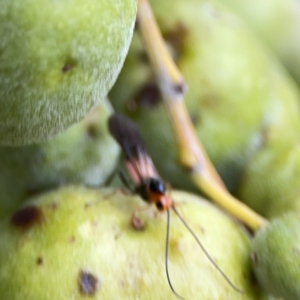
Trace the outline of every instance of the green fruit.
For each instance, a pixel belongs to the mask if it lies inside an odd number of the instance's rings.
[[[172,293],[168,284],[164,268],[165,252],[166,213],[157,213],[154,207],[144,205],[140,198],[125,194],[119,190],[104,189],[100,190],[91,190],[79,187],[66,187],[31,200],[11,217],[0,222],[0,292],[3,299],[15,300],[28,299],[33,300],[104,299],[177,299]],[[248,237],[238,224],[208,202],[198,197],[182,192],[174,192],[173,196],[180,212],[202,242],[212,257],[236,286],[243,290],[242,294],[235,291],[212,265],[175,214],[171,213],[170,248],[168,260],[171,280],[174,287],[185,299],[220,300],[248,300],[261,299],[254,290],[251,283],[251,265],[249,255],[250,245]],[[141,227],[138,221],[134,227],[130,221],[132,214],[139,207],[144,207],[144,211],[136,214],[143,223]]]
[[[41,0],[2,0],[0,6],[0,144],[22,144],[41,141],[65,129],[82,118],[105,97],[113,84],[123,64],[131,39],[135,21],[136,7],[136,0],[76,0],[72,1],[66,0],[55,1]]]
[[[238,197],[249,206],[262,215],[268,218],[273,218],[279,216],[284,213],[290,211],[300,210],[299,182],[300,170],[300,152],[299,143],[287,143],[284,138],[263,148],[252,158],[246,167],[244,173],[241,177],[241,182],[239,186]]]
[[[274,51],[294,77],[299,84],[300,82],[300,57],[299,53],[300,49],[300,33],[299,29],[300,25],[300,5],[299,1],[289,0],[275,0],[253,1],[231,0],[221,0],[220,2],[224,3],[233,10],[240,14],[244,20],[258,37],[270,47]]]
[[[239,18],[218,3],[206,0],[193,0],[187,1],[177,0],[152,0],[151,2],[156,18],[180,69],[185,77],[188,87],[185,99],[188,110],[193,121],[198,135],[210,157],[229,189],[235,191],[239,176],[246,163],[260,145],[263,133],[268,128],[272,128],[272,138],[280,138],[283,132],[288,139],[295,140],[300,132],[299,91],[280,65],[249,33]],[[110,93],[110,97],[117,110],[129,115],[138,123],[150,154],[163,177],[171,181],[174,186],[186,189],[192,189],[188,174],[184,168],[179,165],[177,149],[165,107],[161,103],[161,98],[156,86],[151,67],[145,57],[145,51],[138,35],[134,35],[133,42],[121,73],[115,85]]]
[[[81,122],[72,126],[65,132],[51,139],[44,143],[16,147],[4,146],[0,147],[0,218],[12,212],[18,204],[32,194],[69,183],[78,184],[83,184],[91,186],[99,186],[103,184],[107,178],[115,168],[119,156],[120,150],[117,144],[110,135],[107,128],[107,120],[112,112],[111,104],[105,100],[91,113]]]
[[[260,284],[268,293],[286,300],[298,300],[300,297],[300,275],[299,271],[300,259],[300,233],[299,229],[300,223],[300,216],[299,212],[286,214],[277,219],[275,219],[268,225],[257,232],[253,241],[252,252],[253,268]]]

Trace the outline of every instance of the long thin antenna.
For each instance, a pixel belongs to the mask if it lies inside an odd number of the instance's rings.
[[[209,260],[220,273],[223,277],[233,289],[240,293],[244,293],[243,291],[236,287],[222,270],[216,263],[209,254],[205,248],[196,235],[176,209],[174,204],[173,203],[172,208],[173,210],[176,214],[187,229],[192,235],[195,239],[202,250]],[[169,213],[169,210],[168,211]]]
[[[168,282],[170,287],[172,291],[175,295],[177,297],[182,300],[186,300],[178,294],[175,290],[171,282],[169,274],[168,265],[168,260],[169,244],[169,240],[170,222],[170,211],[168,208],[167,213],[167,223],[166,238],[165,255],[165,268]]]

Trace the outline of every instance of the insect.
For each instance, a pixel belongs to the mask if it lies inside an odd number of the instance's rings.
[[[126,165],[128,171],[135,186],[134,192],[140,195],[143,200],[150,204],[154,204],[159,212],[167,212],[166,244],[165,249],[165,267],[168,283],[173,293],[180,299],[185,300],[182,296],[177,293],[172,284],[170,279],[168,265],[169,240],[170,222],[170,210],[173,210],[186,228],[192,235],[209,260],[233,289],[241,293],[243,292],[235,286],[217,264],[213,260],[196,235],[180,214],[171,198],[168,194],[168,190],[167,185],[160,177],[154,166],[152,161],[146,150],[145,146],[139,131],[135,123],[121,114],[114,114],[109,118],[108,123],[109,130],[112,135],[120,145],[124,152]],[[128,186],[125,179],[121,173],[120,175],[124,183]]]

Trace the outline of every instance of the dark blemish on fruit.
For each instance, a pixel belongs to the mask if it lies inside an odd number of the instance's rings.
[[[74,243],[76,239],[75,240],[75,236],[71,236],[69,239],[70,244],[71,243]]]
[[[73,69],[77,64],[77,62],[74,58],[68,57],[65,62],[61,70],[63,74],[64,73],[67,73]]]
[[[130,223],[131,227],[137,231],[141,231],[144,230],[145,226],[144,222],[139,218],[135,215],[133,214],[130,220]]]
[[[134,98],[137,105],[141,107],[149,108],[153,108],[157,106],[161,101],[161,97],[160,92],[155,82],[148,82],[138,91]]]
[[[252,261],[253,264],[256,265],[258,264],[258,258],[256,253],[254,252],[255,253],[251,253],[250,257]]]
[[[33,206],[29,206],[22,208],[15,212],[11,218],[11,224],[15,226],[16,227],[23,229],[27,229],[31,227],[36,224],[41,223],[41,222],[43,218],[43,214],[41,209],[37,207],[32,205]]]
[[[65,73],[72,69],[72,65],[67,63],[67,64],[64,65],[62,69],[62,72]]]
[[[97,277],[90,273],[82,270],[79,273],[78,284],[80,293],[83,295],[93,296],[97,292],[99,284],[98,281]]]
[[[180,58],[184,51],[184,48],[186,43],[186,39],[188,35],[189,30],[188,29],[182,22],[178,22],[171,30],[167,31],[164,35],[165,40],[171,45],[175,53],[174,54],[174,58],[176,62]]]
[[[38,257],[36,260],[36,264],[40,266],[41,265],[43,264],[43,258],[42,257]]]
[[[88,136],[92,138],[93,139],[97,138],[98,134],[98,132],[97,128],[94,124],[90,124],[87,128],[87,132]]]

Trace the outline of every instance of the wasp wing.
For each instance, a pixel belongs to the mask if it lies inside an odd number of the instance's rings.
[[[138,128],[136,124],[128,118],[120,114],[114,114],[109,118],[108,123],[109,130],[111,134],[121,146],[126,156],[127,168],[133,179],[136,183],[140,183],[146,179],[151,177],[154,178],[160,178],[154,166],[152,161],[147,152],[143,141]]]

